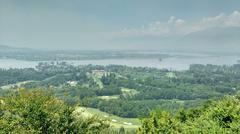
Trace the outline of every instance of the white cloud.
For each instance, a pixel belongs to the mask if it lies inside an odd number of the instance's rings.
[[[177,19],[175,22],[175,23],[176,26],[180,26],[184,24],[185,22],[185,21],[181,19]]]
[[[171,16],[168,21],[168,23],[173,23],[175,20],[176,19],[175,16]]]
[[[226,26],[234,26],[239,27],[240,25],[240,12],[238,11],[234,11],[233,13],[228,16],[228,21],[226,22],[225,23]]]
[[[176,16],[172,16],[166,21],[158,21],[148,24],[150,25],[145,25],[140,28],[125,28],[119,35],[123,37],[136,36],[172,36],[174,35],[183,36],[187,34],[212,28],[219,28],[236,27],[240,27],[240,13],[239,11],[235,11],[230,14],[226,15],[227,14],[222,13],[216,16],[202,18],[201,20],[194,22],[188,22],[185,20],[174,17]]]

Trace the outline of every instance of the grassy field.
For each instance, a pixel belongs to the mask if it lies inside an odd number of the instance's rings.
[[[105,100],[118,99],[119,97],[119,95],[113,95],[111,96],[99,96],[98,98]]]
[[[78,107],[76,109],[77,112],[82,112],[82,115],[85,116],[89,117],[95,115],[99,116],[100,118],[108,120],[110,124],[113,128],[118,129],[121,127],[123,127],[127,130],[135,130],[139,127],[140,127],[141,124],[139,119],[137,118],[124,118],[117,116],[106,113],[94,108]]]
[[[102,76],[92,74],[88,74],[88,77],[92,77],[94,81],[95,82],[96,82],[100,89],[103,89],[103,84],[101,80],[100,80]]]
[[[32,82],[39,82],[37,81],[30,80],[28,81],[18,82],[18,83],[6,85],[1,87],[1,88],[5,90],[10,89],[16,87],[20,87],[22,85]]]
[[[120,90],[122,91],[122,95],[126,97],[126,96],[131,97],[137,94],[138,93],[140,93],[134,89],[124,88],[124,87]]]

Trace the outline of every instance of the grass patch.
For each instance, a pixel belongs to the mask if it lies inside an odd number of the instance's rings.
[[[6,85],[1,87],[1,89],[8,90],[6,89],[10,89],[16,87],[21,87],[21,85],[22,85],[33,82],[37,82],[39,81],[30,80],[28,81],[18,82],[18,83]]]
[[[137,94],[138,93],[139,93],[137,90],[133,89],[126,88],[122,88],[121,91],[123,96],[126,97],[131,97]]]
[[[87,117],[95,115],[99,116],[99,118],[108,120],[110,124],[113,128],[118,129],[122,127],[123,127],[127,130],[136,130],[139,126],[140,128],[141,123],[139,119],[137,118],[124,118],[117,116],[106,113],[94,108],[81,107],[77,107],[76,110],[78,112],[82,112],[82,115]]]
[[[112,96],[98,96],[98,98],[105,100],[118,99],[119,97],[119,95],[114,95]]]

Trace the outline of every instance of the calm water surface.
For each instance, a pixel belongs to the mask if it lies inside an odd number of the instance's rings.
[[[232,65],[237,63],[237,60],[240,60],[240,56],[189,56],[177,56],[173,57],[162,59],[162,61],[159,61],[159,59],[111,59],[95,60],[91,60],[71,61],[65,61],[74,65],[85,65],[89,64],[98,65],[108,65],[112,64],[121,65],[125,65],[135,67],[153,67],[161,69],[164,68],[176,70],[185,70],[189,68],[190,64],[205,64],[226,65]],[[36,61],[25,61],[9,59],[0,59],[0,68],[34,68],[40,62]]]

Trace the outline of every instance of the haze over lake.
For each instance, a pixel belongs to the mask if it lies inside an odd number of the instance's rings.
[[[110,59],[90,60],[70,60],[66,61],[67,63],[75,65],[86,65],[90,64],[97,65],[112,65],[110,64],[119,65],[124,65],[134,67],[151,67],[160,69],[167,68],[165,69],[180,70],[187,70],[191,64],[204,64],[225,65],[230,65],[237,64],[237,62],[240,58],[240,56],[217,56],[201,55],[195,56],[197,55],[189,55],[185,56],[181,55],[182,56],[175,56],[167,58],[165,58],[160,61],[160,60],[156,58],[146,59]],[[29,61],[10,59],[0,59],[0,68],[6,68],[4,69],[13,68],[33,68],[38,65],[39,61]]]

